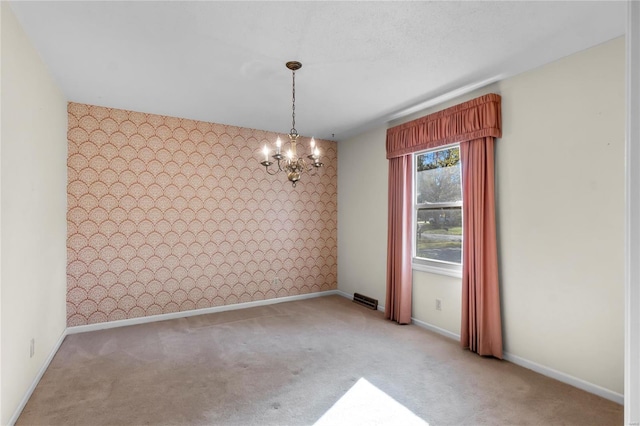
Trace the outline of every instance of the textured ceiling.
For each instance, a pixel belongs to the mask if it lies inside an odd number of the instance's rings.
[[[67,98],[72,101],[287,133],[291,126],[291,73],[284,66],[285,61],[300,60],[304,65],[296,74],[296,128],[303,135],[339,140],[426,106],[450,92],[474,88],[541,65],[624,34],[627,4],[622,1],[588,2],[124,2],[11,2],[11,7]]]

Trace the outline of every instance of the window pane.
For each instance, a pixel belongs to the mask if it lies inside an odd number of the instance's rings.
[[[458,202],[462,200],[461,192],[460,171],[460,162],[459,147],[453,147],[451,148],[428,152],[417,156],[416,165],[416,195],[418,204],[425,203]]]
[[[455,263],[461,263],[462,243],[462,212],[461,207],[451,207],[453,208],[425,209],[419,209],[417,213],[416,228],[416,257]]]

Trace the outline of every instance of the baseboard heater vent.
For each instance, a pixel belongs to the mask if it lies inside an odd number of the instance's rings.
[[[373,310],[377,310],[378,304],[378,300],[358,293],[354,293],[353,302],[360,304],[369,308]]]

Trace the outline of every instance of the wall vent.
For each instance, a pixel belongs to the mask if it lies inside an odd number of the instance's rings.
[[[360,304],[374,310],[377,310],[378,304],[378,300],[358,293],[354,293],[353,302]]]

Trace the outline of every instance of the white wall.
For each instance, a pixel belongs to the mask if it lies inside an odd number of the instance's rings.
[[[624,62],[624,38],[615,40],[503,81],[390,124],[395,125],[490,92],[502,94],[503,137],[497,141],[497,216],[504,341],[506,352],[619,394],[623,394],[624,306]],[[343,202],[339,207],[339,289],[349,293],[355,288],[365,294],[384,295],[386,262],[380,266],[378,260],[366,261],[364,253],[354,251],[354,242],[344,239],[363,240],[366,231],[369,236],[368,245],[386,249],[386,217],[366,217],[367,230],[381,228],[373,235],[362,228],[342,230],[358,222],[353,206],[346,210]],[[385,182],[377,190],[385,195],[368,204],[370,211],[386,210],[386,167],[371,169],[365,165],[384,162],[385,127],[370,133],[368,139],[360,136],[339,143],[339,197],[346,202],[365,188],[371,193],[373,182]],[[460,279],[414,271],[413,318],[457,334],[460,330]],[[361,174],[370,178],[358,184],[341,185],[344,174],[354,176]],[[373,273],[360,265],[374,268],[380,279],[358,280]],[[367,158],[363,166],[358,163],[361,154],[368,151],[378,159]],[[435,298],[442,299],[442,311],[435,311]]]
[[[340,290],[350,294],[358,292],[377,299],[382,306],[385,302],[387,231],[386,223],[388,212],[387,202],[388,184],[388,164],[385,147],[386,128],[373,130],[338,144],[338,285]]]
[[[461,290],[461,279],[448,276],[428,273],[417,271],[413,271],[413,284],[412,317],[429,325],[434,326],[440,329],[459,336],[460,332],[462,291]],[[436,299],[441,300],[441,310],[435,310]]]
[[[7,3],[1,2],[2,93],[1,164],[1,277],[1,371],[2,403],[0,417],[1,424],[7,424],[36,376],[63,333],[66,321],[66,189],[67,123],[66,100],[51,78],[46,68],[24,34]],[[30,341],[35,338],[35,356],[29,357]]]
[[[497,151],[499,228],[504,327],[506,351],[623,394],[624,302],[624,143],[625,133],[624,38],[614,41],[503,82],[499,86],[503,99],[503,138]]]

